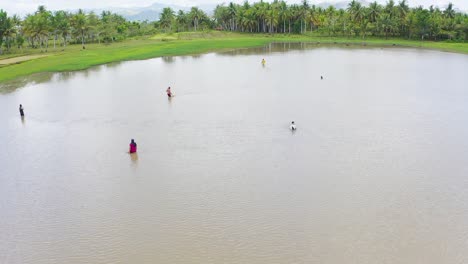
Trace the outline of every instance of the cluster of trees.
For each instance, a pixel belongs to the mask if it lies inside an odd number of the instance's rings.
[[[196,6],[185,12],[180,9],[177,13],[169,7],[163,9],[158,22],[130,22],[120,15],[105,11],[98,15],[92,12],[87,14],[81,10],[75,13],[60,11],[51,12],[41,5],[35,13],[27,15],[23,20],[16,15],[9,17],[6,12],[0,9],[0,55],[4,46],[8,50],[14,45],[21,49],[26,42],[31,47],[47,50],[52,40],[54,48],[58,45],[64,48],[69,43],[81,43],[84,49],[86,42],[110,42],[134,36],[154,34],[159,31],[170,32],[193,31],[211,29],[244,32],[279,33],[299,33],[314,32],[331,36],[364,37],[370,36],[412,38],[436,40],[468,40],[468,17],[466,13],[456,12],[452,4],[441,10],[432,6],[427,9],[422,7],[410,8],[405,0],[396,3],[390,0],[383,6],[375,2],[366,7],[356,0],[351,1],[346,9],[337,9],[332,6],[323,8],[311,5],[305,0],[300,4],[288,5],[284,0],[275,0],[270,3],[261,1],[250,4],[247,0],[243,5],[232,3],[215,7],[212,18]]]
[[[406,0],[401,0],[397,5],[394,0],[390,0],[384,5],[374,2],[367,7],[355,0],[351,1],[346,9],[337,9],[332,6],[323,8],[311,5],[305,0],[300,4],[288,5],[285,1],[275,0],[271,3],[261,1],[251,4],[247,1],[242,5],[233,3],[218,5],[215,9],[211,20],[201,11],[196,8],[192,8],[191,12],[187,14],[180,10],[177,14],[170,8],[165,8],[158,22],[159,27],[165,31],[181,31],[190,30],[192,25],[197,29],[196,19],[203,22],[204,27],[230,31],[272,33],[297,33],[316,32],[330,36],[365,37],[369,36],[415,38],[437,40],[442,40],[446,39],[468,41],[468,15],[460,12],[456,12],[451,3],[443,10],[432,6],[427,9],[422,7],[410,8]]]
[[[162,13],[159,21],[151,22],[146,21],[142,22],[133,22],[127,21],[123,16],[107,11],[103,11],[99,16],[93,12],[87,13],[80,9],[75,13],[64,11],[58,11],[52,12],[48,10],[43,6],[39,6],[36,12],[28,15],[23,19],[16,15],[9,17],[5,11],[0,10],[0,54],[2,54],[2,47],[9,51],[13,45],[20,49],[26,44],[28,47],[41,49],[47,51],[49,47],[53,42],[53,48],[61,47],[63,50],[68,43],[80,43],[85,50],[85,43],[92,43],[111,42],[120,40],[130,37],[155,34],[160,30],[164,32],[175,31],[185,31],[210,29],[215,27],[215,21],[207,16],[202,10],[193,6],[189,12],[185,12],[181,10],[176,14],[169,8],[165,8]]]
[[[154,24],[146,22],[141,23],[128,21],[122,16],[106,11],[97,16],[94,12],[85,13],[82,9],[75,13],[71,13],[66,11],[58,11],[52,12],[48,10],[43,6],[39,6],[36,12],[28,15],[23,19],[16,15],[9,17],[7,13],[0,9],[0,55],[2,52],[2,46],[8,51],[13,45],[20,49],[26,44],[30,47],[43,50],[47,50],[52,42],[54,48],[59,47],[65,48],[68,43],[81,43],[84,49],[86,43],[94,42],[98,43],[105,42],[111,42],[133,36],[157,33]]]
[[[208,16],[205,12],[197,7],[192,7],[189,12],[184,12],[183,10],[179,10],[176,15],[174,10],[168,7],[167,7],[162,10],[159,21],[157,21],[155,25],[165,32],[173,32],[194,31],[214,28],[216,22]]]
[[[389,0],[385,5],[381,5],[375,1],[368,6],[364,6],[360,2],[353,0],[349,3],[346,9],[337,9],[332,6],[323,8],[311,5],[305,0],[300,4],[288,5],[284,0],[275,0],[270,3],[261,1],[251,4],[246,0],[243,5],[232,3],[216,6],[211,19],[197,8],[193,8],[189,14],[179,10],[177,14],[170,8],[165,8],[157,24],[164,32],[175,31],[197,30],[197,25],[201,22],[204,28],[243,32],[274,33],[299,33],[316,32],[321,35],[355,37],[364,38],[368,36],[409,38],[407,39],[451,40],[468,41],[468,14],[455,11],[453,4],[449,4],[444,10],[431,6],[427,9],[422,7],[410,8],[406,0],[402,0],[396,4],[394,0]]]
[[[220,26],[225,30],[245,32],[290,33],[302,33],[314,31],[332,36],[354,36],[364,38],[368,36],[415,38],[438,40],[449,39],[468,40],[468,15],[455,11],[453,5],[449,4],[444,11],[432,6],[427,9],[422,7],[410,8],[405,0],[401,0],[397,5],[393,0],[389,0],[385,5],[381,5],[376,2],[364,7],[360,2],[353,0],[349,3],[347,9],[337,9],[332,6],[324,8],[311,5],[305,0],[300,4],[287,5],[284,1],[275,0],[271,3],[261,1],[253,4],[246,2],[242,5],[231,3],[227,5],[218,5],[214,11],[215,24]]]

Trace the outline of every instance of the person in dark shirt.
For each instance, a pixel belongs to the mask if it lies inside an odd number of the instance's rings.
[[[169,98],[172,97],[171,87],[168,87],[166,91],[167,95]]]
[[[24,117],[24,109],[22,105],[20,103],[19,110],[21,117]]]

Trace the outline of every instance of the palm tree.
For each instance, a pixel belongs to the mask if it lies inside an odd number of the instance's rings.
[[[190,11],[189,15],[192,20],[194,26],[194,30],[197,31],[197,29],[199,22],[200,19],[203,18],[204,14],[202,10],[201,10],[197,7],[192,7]]]
[[[164,7],[160,16],[160,20],[159,20],[162,27],[167,30],[167,29],[171,30],[171,27],[173,23],[174,15],[174,11],[169,7]]]
[[[43,5],[39,5],[37,10],[36,13],[37,14],[42,14],[46,12],[47,12],[46,7]]]
[[[287,32],[286,31],[286,22],[288,15],[288,7],[286,3],[287,2],[282,1],[279,3],[278,12],[279,10],[278,16],[279,14],[279,18],[283,23],[283,33]]]
[[[185,25],[186,25],[188,21],[187,19],[187,15],[183,12],[185,11],[179,10],[177,14],[176,20],[178,25],[182,25],[182,30],[183,30]],[[178,29],[177,29],[178,31],[180,30]]]
[[[406,15],[409,11],[409,7],[406,2],[406,0],[401,0],[403,1],[400,1],[397,7],[398,11],[400,17],[405,16],[406,16]]]
[[[355,0],[352,0],[349,4],[347,9],[353,22],[353,27],[355,31],[359,31],[361,27],[360,27],[365,16],[365,10],[360,3]]]
[[[348,13],[343,9],[339,9],[338,12],[338,22],[340,26],[340,31],[341,31],[343,35],[347,35],[349,26],[348,20],[349,22]]]
[[[242,32],[246,31],[245,30],[245,27],[243,21],[245,18],[245,13],[247,9],[246,6],[248,6],[248,5],[247,1],[243,6],[238,5],[237,7],[237,11],[235,17],[236,25],[236,29]]]
[[[313,6],[307,11],[306,16],[306,20],[310,25],[311,32],[314,28],[318,28],[318,26],[320,23],[320,18],[319,18],[321,10],[323,10],[319,7],[318,9],[315,5],[311,5]]]
[[[23,34],[22,29],[22,22],[19,16],[15,14],[12,18],[11,16],[11,21],[14,31],[15,37],[15,41],[17,45],[18,49],[21,48],[24,42]]]
[[[369,5],[368,11],[369,10],[368,14],[369,20],[371,23],[375,23],[380,15],[381,11],[381,8],[379,4],[375,1]]]
[[[399,35],[401,36],[407,32],[408,30],[407,20],[407,16],[410,10],[408,4],[407,6],[406,0],[401,0],[403,1],[400,1],[397,7],[397,11],[399,20],[398,19],[399,31]]]
[[[258,31],[265,32],[266,32],[266,18],[269,7],[267,3],[261,2],[259,2],[254,5],[256,9],[256,17],[257,17],[259,22],[258,25]],[[260,24],[261,26],[261,31],[260,28]]]
[[[0,9],[0,54],[2,54],[2,49],[3,39],[5,34],[9,27],[8,25],[9,23],[9,19],[7,14],[8,13],[2,10],[4,9]]]
[[[394,18],[396,15],[395,4],[394,0],[389,0],[385,6],[384,11],[385,12],[391,17],[389,18]]]
[[[101,25],[102,23],[98,16],[92,11],[88,14],[87,18],[88,30],[88,34],[91,38],[91,41],[95,41],[95,37],[96,38],[98,39],[98,43],[100,43],[100,37],[103,31],[103,27]]]
[[[388,38],[388,34],[393,30],[393,21],[391,18],[390,14],[386,13],[384,13],[380,18],[379,22],[380,24],[381,29],[384,31],[386,40]]]
[[[244,27],[247,28],[251,33],[256,27],[257,21],[255,17],[255,12],[252,8],[247,10],[246,9],[242,22]]]
[[[66,40],[68,36],[70,33],[70,23],[69,21],[70,17],[68,13],[64,11],[56,11],[53,17],[52,24],[56,38],[60,35],[62,39],[62,44],[65,49],[66,44]],[[55,38],[54,40],[54,49],[55,47]]]
[[[301,33],[306,32],[307,30],[306,16],[307,13],[309,8],[309,5],[307,0],[303,0],[301,6],[300,12],[301,28]],[[303,21],[304,23],[304,29],[303,26]]]
[[[451,3],[449,3],[447,7],[444,11],[444,15],[446,18],[453,19],[455,16],[455,12],[453,8],[453,4]]]
[[[414,10],[415,14],[415,22],[414,20],[416,30],[419,34],[421,36],[421,40],[424,40],[425,35],[426,36],[429,31],[430,25],[430,12],[420,6]]]
[[[74,28],[76,33],[81,36],[82,48],[85,49],[85,43],[84,39],[85,35],[89,29],[87,21],[87,18],[84,12],[80,9],[77,14],[74,15],[72,19],[72,24]]]
[[[237,7],[234,3],[230,2],[227,8],[227,14],[229,18],[230,23],[230,27],[231,31],[235,31],[236,29],[236,16],[238,12]]]
[[[270,8],[272,9],[268,10],[266,18],[266,22],[268,23],[269,27],[269,33],[273,33],[274,27],[277,25],[278,21],[278,12],[276,9]]]
[[[327,19],[325,19],[328,31],[330,36],[335,32],[335,26],[337,22],[337,18],[335,16],[336,10],[334,6],[330,5],[324,12],[323,17]],[[319,21],[316,22],[322,21],[320,21],[320,16],[318,17]]]
[[[4,31],[3,35],[5,39],[5,42],[6,50],[9,51],[11,47],[11,42],[12,44],[14,34],[16,34],[16,28],[12,18],[7,17],[6,21],[4,23]],[[1,55],[1,51],[0,49],[0,53]]]
[[[50,35],[51,27],[51,19],[52,15],[51,12],[46,10],[45,6],[41,5],[40,5],[34,15],[36,17],[35,22],[33,26],[35,35],[39,42],[41,50],[44,43],[46,46],[46,52],[48,48],[49,33]]]

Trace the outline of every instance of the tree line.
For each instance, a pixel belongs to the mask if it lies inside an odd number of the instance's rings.
[[[146,22],[133,22],[127,21],[123,16],[107,11],[103,11],[99,16],[93,12],[87,13],[80,9],[75,13],[60,10],[53,12],[46,9],[45,6],[39,6],[36,12],[29,14],[23,19],[16,15],[9,17],[5,11],[0,10],[0,55],[2,52],[2,47],[8,51],[15,45],[20,50],[25,45],[31,48],[36,48],[46,51],[53,45],[53,48],[61,47],[63,50],[69,43],[73,44],[80,43],[84,49],[86,43],[108,43],[124,39],[128,37],[143,35],[155,34],[157,31],[153,23]]]
[[[4,11],[0,9],[0,55],[3,48],[9,51],[13,45],[20,49],[24,46],[46,50],[52,45],[64,49],[68,43],[80,43],[84,49],[86,43],[107,43],[124,39],[130,37],[155,34],[159,32],[173,32],[194,31],[211,29],[237,32],[298,34],[313,33],[322,35],[366,38],[370,36],[381,37],[395,37],[411,39],[468,41],[468,14],[456,11],[451,3],[444,10],[431,6],[427,8],[420,7],[410,8],[406,0],[396,3],[390,0],[384,6],[374,2],[367,7],[355,0],[350,1],[346,9],[337,9],[332,6],[324,8],[311,5],[305,0],[300,4],[288,4],[284,1],[275,0],[271,3],[261,1],[250,4],[247,0],[242,4],[233,3],[217,5],[210,17],[196,6],[187,11],[180,10],[176,12],[168,7],[163,9],[158,21],[130,22],[120,15],[106,11],[98,15],[93,12],[85,13],[82,9],[74,13],[63,11],[49,11],[43,6],[39,6],[36,12],[28,15],[23,19],[16,15],[10,16]]]
[[[311,5],[305,0],[300,4],[294,4],[288,5],[285,1],[275,0],[271,3],[262,1],[251,4],[247,0],[242,4],[230,3],[226,5],[217,5],[211,18],[196,8],[197,12],[195,17],[192,11],[188,15],[182,11],[176,12],[170,8],[164,8],[157,24],[160,29],[166,32],[192,30],[186,22],[191,22],[195,31],[200,21],[204,28],[240,32],[263,33],[303,34],[310,32],[328,36],[337,36],[365,38],[369,36],[382,37],[395,37],[411,39],[432,40],[468,41],[468,14],[456,11],[451,3],[443,10],[433,6],[426,9],[421,6],[410,8],[406,0],[402,0],[396,4],[394,0],[389,0],[385,5],[381,5],[375,1],[368,6],[364,6],[360,2],[353,0],[349,3],[346,9],[337,9],[332,6],[324,8]],[[192,18],[198,18],[197,24]]]

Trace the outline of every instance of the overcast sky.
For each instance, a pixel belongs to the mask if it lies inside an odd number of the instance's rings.
[[[57,10],[61,9],[66,10],[74,10],[80,8],[92,9],[96,8],[115,7],[131,7],[136,6],[141,7],[148,6],[155,2],[191,6],[203,4],[212,4],[227,3],[230,1],[218,0],[107,0],[103,1],[91,0],[39,0],[0,0],[0,8],[6,11],[10,14],[16,13],[23,14],[35,11],[39,5],[45,5],[50,10]],[[422,5],[426,7],[432,5],[444,7],[451,1],[455,6],[455,7],[465,11],[468,10],[468,0],[408,0],[410,6]],[[341,0],[309,0],[309,4],[317,4],[323,2],[332,2],[343,1]],[[302,0],[290,0],[286,3],[296,3]],[[233,0],[232,2],[242,3],[245,0]],[[388,0],[376,0],[382,4]],[[248,2],[258,2],[252,0]],[[367,0],[370,2],[374,0]],[[397,3],[399,0],[395,0]]]

